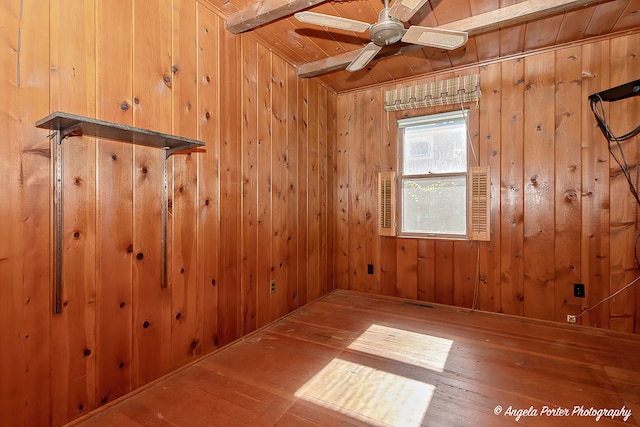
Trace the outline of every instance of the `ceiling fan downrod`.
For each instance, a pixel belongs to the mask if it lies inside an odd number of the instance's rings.
[[[385,0],[384,7],[379,14],[378,22],[371,25],[370,30],[370,37],[372,42],[379,46],[391,45],[402,39],[406,31],[402,22],[399,20],[390,16],[389,11],[388,0]]]

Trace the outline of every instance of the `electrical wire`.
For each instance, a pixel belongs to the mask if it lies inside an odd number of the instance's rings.
[[[477,242],[477,250],[476,269],[473,298],[471,309],[473,311],[477,309],[479,297],[480,271],[480,242]],[[479,166],[479,160],[474,148],[471,136],[469,129],[469,116],[466,111],[463,104],[462,93],[459,97],[461,112],[465,121],[465,125],[467,136],[467,142],[472,154],[475,161],[476,166]],[[477,102],[476,103],[476,108],[480,108]]]
[[[580,317],[584,315],[586,313],[594,309],[603,303],[613,298],[636,283],[640,280],[640,276],[639,276],[620,289],[609,296],[600,301],[594,305],[590,307],[583,309],[581,313],[575,317]]]
[[[640,133],[640,126],[620,137],[616,136],[609,126],[603,103],[604,102],[599,94],[590,98],[590,106],[593,112],[599,127],[608,142],[608,149],[610,153],[619,166],[629,185],[630,191],[636,201],[636,206],[640,206],[640,198],[631,177],[631,169],[627,163],[623,148],[620,142],[633,138]],[[634,249],[634,257],[637,267],[640,267],[640,262],[637,251],[637,245],[640,234],[636,234]],[[619,157],[612,147],[611,142],[615,142],[615,145],[619,153]]]
[[[473,301],[472,302],[471,311],[477,310],[479,295],[480,272],[480,242],[477,242],[477,254],[476,271],[474,287]]]
[[[598,93],[590,98],[590,105],[592,110],[596,116],[597,121],[599,126],[601,130],[605,135],[608,140],[612,141],[615,137],[606,123],[606,113],[603,106],[603,101],[602,97]],[[630,131],[623,135],[617,137],[618,140],[623,141],[630,139],[640,133],[640,124],[639,126]],[[600,103],[600,111],[598,111],[596,107]]]
[[[609,143],[608,148],[611,155],[621,168],[621,170],[625,177],[629,185],[630,190],[636,201],[640,206],[640,198],[631,178],[630,168],[627,163],[623,148],[620,143],[633,137],[640,133],[640,126],[620,137],[617,137],[608,125],[602,98],[598,95],[590,99],[590,106],[594,114],[599,127],[605,137]],[[619,154],[614,151],[610,143],[614,141]],[[637,258],[636,262],[640,265]]]
[[[629,185],[630,191],[637,203],[636,207],[640,206],[640,198],[631,177],[631,169],[627,163],[623,148],[620,142],[630,139],[640,134],[640,126],[621,136],[616,136],[608,124],[606,114],[601,96],[597,94],[594,96],[590,97],[590,106],[596,119],[599,128],[607,140],[608,149],[611,155],[618,164]],[[584,308],[576,317],[580,317],[613,298],[640,281],[640,275],[617,291],[588,308]],[[640,237],[640,233],[636,232],[634,244],[634,258],[636,263],[636,267],[640,267],[637,248]],[[618,153],[615,152],[611,143],[615,143]]]
[[[473,146],[471,135],[469,129],[469,120],[467,112],[464,107],[463,103],[462,94],[459,96],[461,112],[464,118],[467,135],[468,146],[469,146],[472,154],[475,161],[475,165],[479,167],[479,160],[477,155]],[[477,106],[478,108],[478,103]]]

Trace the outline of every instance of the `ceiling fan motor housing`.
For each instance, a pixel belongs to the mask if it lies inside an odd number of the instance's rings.
[[[395,18],[389,16],[389,9],[385,8],[380,12],[378,22],[370,26],[370,37],[372,42],[379,46],[389,45],[397,42],[401,40],[406,31],[402,22]]]

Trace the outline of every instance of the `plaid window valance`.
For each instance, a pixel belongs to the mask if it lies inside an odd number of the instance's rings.
[[[396,89],[386,92],[384,106],[386,111],[396,111],[401,110],[435,106],[455,104],[478,101],[481,96],[480,85],[480,78],[479,74],[475,74],[415,86]]]

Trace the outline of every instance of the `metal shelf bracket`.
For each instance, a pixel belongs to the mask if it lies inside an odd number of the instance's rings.
[[[54,198],[52,215],[53,219],[52,230],[53,254],[53,313],[62,313],[63,305],[63,241],[63,140],[69,137],[86,135],[102,139],[108,139],[121,142],[158,148],[164,150],[166,159],[173,154],[189,150],[197,149],[206,145],[201,141],[178,137],[148,130],[61,112],[55,112],[35,122],[36,127],[54,131],[50,137],[52,141],[53,172],[54,176],[53,185]],[[167,166],[165,160],[163,169],[163,195],[164,199],[161,222],[162,232],[162,288],[167,288],[167,240],[168,218],[168,189]]]

